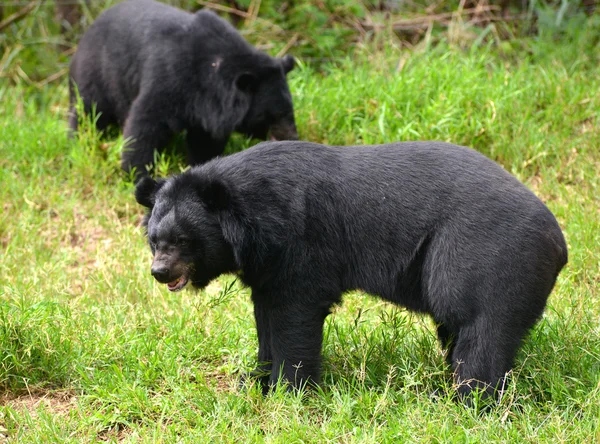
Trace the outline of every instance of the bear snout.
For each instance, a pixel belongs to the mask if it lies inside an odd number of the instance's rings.
[[[155,255],[151,268],[151,274],[159,283],[170,283],[188,274],[188,268],[185,263],[178,259],[178,255],[174,255],[157,252]]]
[[[167,283],[172,281],[172,279],[170,279],[171,275],[169,268],[162,264],[157,266],[153,265],[151,271],[152,276],[159,282],[162,283]]]
[[[294,118],[294,113],[290,114],[284,114],[277,118],[274,123],[269,126],[269,139],[274,140],[298,140],[298,131],[296,128],[296,122]]]
[[[297,140],[299,139],[295,123],[292,119],[292,122],[280,122],[275,124],[271,126],[270,131],[270,139],[279,141],[286,140]]]

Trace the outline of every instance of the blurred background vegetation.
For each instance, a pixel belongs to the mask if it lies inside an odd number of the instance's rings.
[[[231,21],[249,41],[273,55],[292,54],[319,68],[323,63],[351,57],[357,52],[371,52],[391,47],[409,51],[442,43],[465,49],[483,45],[493,45],[502,56],[517,62],[525,58],[541,59],[549,57],[558,58],[567,64],[572,61],[597,65],[600,58],[600,6],[596,0],[317,0],[167,0],[169,4],[191,11],[206,7],[214,10]],[[0,80],[5,86],[23,84],[39,87],[66,79],[69,60],[82,33],[103,10],[115,4],[118,0],[5,0],[0,2]],[[571,44],[552,45],[559,40]]]

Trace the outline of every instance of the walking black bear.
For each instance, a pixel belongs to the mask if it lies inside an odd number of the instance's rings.
[[[521,341],[542,313],[559,272],[567,262],[567,248],[560,227],[551,212],[532,192],[498,165],[472,149],[439,142],[413,142],[374,146],[330,147],[303,142],[276,142],[260,144],[246,151],[212,161],[174,177],[156,182],[148,177],[137,185],[136,199],[148,208],[147,234],[154,257],[151,274],[172,291],[181,290],[188,281],[200,289],[222,273],[237,272],[252,291],[259,343],[259,371],[268,374],[261,381],[266,388],[281,378],[295,386],[318,381],[324,318],[347,290],[360,289],[412,310],[430,314],[438,325],[438,333],[454,371],[460,396],[468,395],[474,389],[485,390],[484,396],[492,395],[510,369]]]
[[[153,150],[163,148],[174,134],[187,130],[188,160],[191,165],[199,164],[221,154],[231,133],[236,131],[258,138],[266,138],[269,131],[275,140],[297,139],[292,100],[285,75],[293,69],[295,61],[291,56],[275,59],[249,45],[232,26],[207,9],[193,14],[150,0],[128,0],[109,9],[99,16],[82,38],[70,65],[70,127],[74,132],[79,125],[75,105],[78,93],[83,101],[85,112],[90,113],[94,105],[98,114],[97,127],[102,130],[112,123],[124,127],[123,132],[129,143],[122,157],[122,167],[127,171],[135,167],[138,178],[146,174],[146,166],[153,163]]]

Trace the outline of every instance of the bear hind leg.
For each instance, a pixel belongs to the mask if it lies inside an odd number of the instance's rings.
[[[448,365],[452,366],[452,357],[456,344],[456,334],[443,323],[437,323],[437,333],[442,349],[446,350],[446,360]]]
[[[69,129],[68,136],[69,138],[73,138],[78,129],[78,115],[75,107],[74,106],[70,106],[68,116],[68,121]]]
[[[474,391],[482,391],[482,399],[494,397],[503,390],[507,380],[507,375],[513,365],[513,361],[525,332],[509,323],[503,324],[496,319],[488,318],[482,316],[471,323],[460,328],[451,357],[452,364],[460,398],[468,404],[472,403],[471,397]]]

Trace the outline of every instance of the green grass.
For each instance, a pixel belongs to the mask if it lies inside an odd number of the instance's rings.
[[[238,376],[253,367],[257,346],[249,292],[230,276],[221,277],[202,292],[170,293],[149,275],[151,256],[139,224],[144,211],[134,201],[132,185],[118,169],[122,139],[101,140],[89,129],[75,142],[66,137],[66,84],[34,90],[0,85],[0,392],[0,433],[15,442],[327,442],[597,442],[600,438],[600,72],[599,64],[577,62],[569,48],[545,48],[545,57],[515,57],[483,45],[465,52],[442,45],[409,53],[388,47],[382,52],[357,52],[353,57],[319,70],[303,65],[290,76],[301,138],[333,144],[378,143],[398,140],[435,139],[470,145],[496,160],[535,191],[557,215],[570,247],[570,263],[560,276],[544,316],[519,352],[511,384],[499,405],[483,416],[448,399],[432,400],[429,394],[440,388],[451,389],[451,380],[430,321],[363,294],[350,294],[325,324],[323,387],[302,397],[280,391],[263,398],[257,389],[238,390]],[[160,172],[176,172],[183,168],[180,157],[162,156]],[[246,148],[251,142],[235,136],[227,149],[232,152]]]

